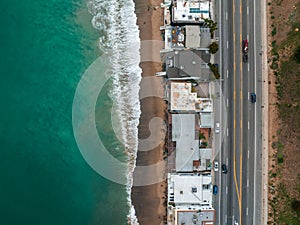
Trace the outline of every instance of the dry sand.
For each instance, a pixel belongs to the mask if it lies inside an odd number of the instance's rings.
[[[162,182],[156,184],[145,186],[134,186],[132,189],[132,199],[138,220],[141,225],[163,225],[166,217],[166,207],[165,203],[166,189],[166,182]],[[162,25],[163,19],[163,10],[159,7],[162,0],[135,0],[136,8],[136,12],[138,19],[137,23],[138,23],[140,31],[140,36],[141,40],[162,40],[159,27]],[[166,105],[163,99],[155,97],[149,97],[141,100],[141,109],[142,113],[140,118],[139,133],[139,139],[145,139],[150,136],[149,125],[149,121],[155,117],[159,117],[165,120],[165,115]],[[137,166],[141,166],[150,165],[163,160],[164,143],[162,143],[150,151],[138,151],[137,162]],[[141,61],[140,65],[143,71],[142,74],[143,77],[154,76],[156,72],[161,71],[162,67],[162,62]],[[159,85],[151,87],[159,91],[162,91],[164,85]],[[149,172],[149,174],[144,174],[145,177],[156,175]],[[165,170],[160,172],[165,174]],[[142,50],[140,54],[144,54]],[[157,51],[155,47],[154,50]]]

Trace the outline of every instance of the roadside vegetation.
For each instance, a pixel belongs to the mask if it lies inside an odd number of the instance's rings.
[[[210,19],[204,19],[205,25],[207,27],[210,29],[211,39],[215,38],[214,37],[214,33],[217,29],[217,23]],[[212,80],[221,78],[220,77],[220,76],[217,65],[210,63],[208,63],[208,65],[213,74],[213,77],[211,77]],[[215,54],[219,50],[219,46],[218,46],[217,42],[213,41],[208,47],[211,54]]]
[[[269,54],[268,61],[272,74],[275,79],[275,84],[270,84],[276,86],[277,98],[276,106],[278,117],[278,121],[270,121],[270,123],[279,123],[278,131],[270,137],[272,155],[269,160],[270,161],[268,186],[269,194],[268,198],[269,204],[269,213],[268,224],[287,225],[300,225],[300,127],[300,30],[300,5],[299,1],[289,1],[285,2],[281,0],[269,0],[268,4],[269,20]]]
[[[216,42],[212,42],[209,46],[209,50],[211,54],[213,54],[217,53],[219,45],[218,47],[218,44]]]
[[[220,73],[219,75],[218,67],[214,64],[210,63],[206,64],[209,66],[215,78],[215,79],[219,79],[220,77]]]

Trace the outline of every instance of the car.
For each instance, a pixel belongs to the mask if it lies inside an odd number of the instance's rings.
[[[246,63],[248,62],[248,54],[244,53],[243,56],[243,62]]]
[[[217,185],[213,185],[213,194],[216,195],[217,195],[218,191],[218,186]]]
[[[248,53],[248,40],[246,39],[245,38],[242,42],[242,47],[243,49],[242,48],[243,53]]]
[[[222,173],[227,174],[228,171],[227,168],[226,164],[222,164],[221,169],[222,167]]]
[[[220,131],[220,123],[216,123],[215,126],[215,133],[219,133]]]
[[[217,161],[215,161],[214,164],[214,171],[218,171],[219,167],[219,165]]]
[[[256,102],[256,94],[255,93],[251,93],[250,96],[251,102],[254,103]]]

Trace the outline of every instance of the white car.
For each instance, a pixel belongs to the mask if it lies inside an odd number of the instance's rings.
[[[219,133],[220,131],[220,123],[216,123],[215,126],[215,133]]]
[[[217,161],[215,161],[214,164],[214,171],[218,171],[219,167],[219,165]]]

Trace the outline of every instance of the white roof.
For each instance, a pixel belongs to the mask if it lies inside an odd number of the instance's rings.
[[[169,191],[169,193],[174,193],[174,202],[176,206],[179,205],[194,204],[211,206],[212,202],[212,196],[211,185],[212,179],[211,175],[207,175],[203,176],[204,175],[181,174],[170,174],[169,189],[174,189]]]
[[[209,1],[191,0],[177,0],[173,7],[173,21],[176,22],[182,22],[197,23],[201,22],[205,18],[209,18]]]

